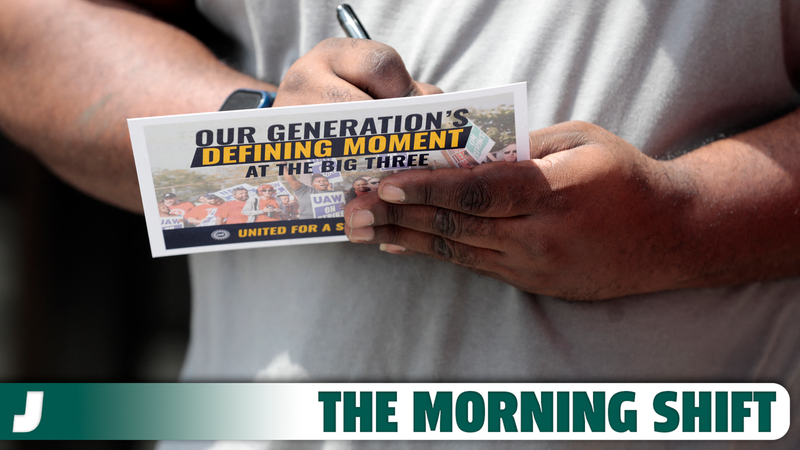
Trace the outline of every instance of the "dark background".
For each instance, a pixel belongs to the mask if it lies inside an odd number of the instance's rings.
[[[0,382],[147,382],[176,380],[188,337],[189,291],[186,257],[151,258],[143,217],[122,211],[87,197],[55,178],[34,158],[0,136],[0,148],[4,163],[0,169],[0,260]],[[118,442],[0,442],[0,449],[144,449],[144,443]]]
[[[77,191],[54,177],[35,158],[0,135],[0,262],[0,382],[169,382],[177,380],[188,338],[190,290],[186,257],[151,258],[144,217],[108,206]],[[179,10],[162,17],[200,38],[223,60],[230,52],[232,45],[195,11]],[[153,442],[99,441],[64,442],[0,441],[0,450],[57,449],[102,449],[142,450],[152,448]]]

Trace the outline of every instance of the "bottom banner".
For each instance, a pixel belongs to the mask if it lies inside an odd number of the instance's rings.
[[[239,383],[114,384],[32,383],[24,384],[0,384],[0,440],[72,440],[773,440],[781,438],[790,428],[790,397],[781,385],[764,383],[742,384],[516,384],[433,383],[385,384],[321,384],[309,383],[277,384]]]

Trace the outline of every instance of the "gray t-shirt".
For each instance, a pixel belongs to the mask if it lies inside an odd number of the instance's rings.
[[[192,339],[183,374],[186,381],[308,380],[323,381],[715,382],[756,381],[781,383],[797,399],[800,391],[800,278],[710,289],[662,292],[591,303],[571,302],[526,293],[457,266],[422,257],[403,257],[383,253],[375,246],[340,243],[192,255],[193,296]],[[800,104],[800,97],[788,79],[782,55],[781,1],[630,1],[432,2],[428,0],[380,1],[350,1],[372,38],[397,48],[413,77],[451,91],[528,81],[530,129],[575,119],[593,122],[626,139],[650,156],[665,157],[691,150],[713,139],[773,118]],[[240,42],[242,67],[262,79],[278,84],[291,63],[326,37],[343,35],[334,16],[336,1],[298,1],[199,0],[199,4],[208,17]],[[222,448],[542,448],[731,448],[728,443],[660,442],[571,443],[547,442],[499,443],[389,442],[215,444]],[[769,443],[738,443],[734,448],[800,448],[799,428],[794,424],[784,439]],[[281,286],[266,292],[260,282],[266,270]],[[793,418],[800,417],[798,402],[792,403]]]

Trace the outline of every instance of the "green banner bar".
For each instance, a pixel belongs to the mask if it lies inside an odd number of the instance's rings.
[[[791,417],[789,393],[782,386],[770,383],[640,383],[560,383],[546,384],[524,383],[200,383],[109,384],[87,383],[24,383],[0,385],[0,440],[500,440],[777,440],[787,433]]]
[[[123,440],[248,439],[272,435],[281,422],[277,416],[287,399],[281,393],[281,385],[221,384],[0,384],[0,440]],[[28,392],[43,392],[40,422],[35,423],[35,397],[28,402]],[[14,422],[19,426],[26,423],[36,425],[32,431],[14,432]],[[26,400],[28,413],[26,418]]]

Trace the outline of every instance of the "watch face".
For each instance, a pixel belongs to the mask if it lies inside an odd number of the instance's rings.
[[[266,100],[266,93],[258,91],[241,90],[237,90],[229,96],[220,109],[220,111],[251,109],[263,107]]]

